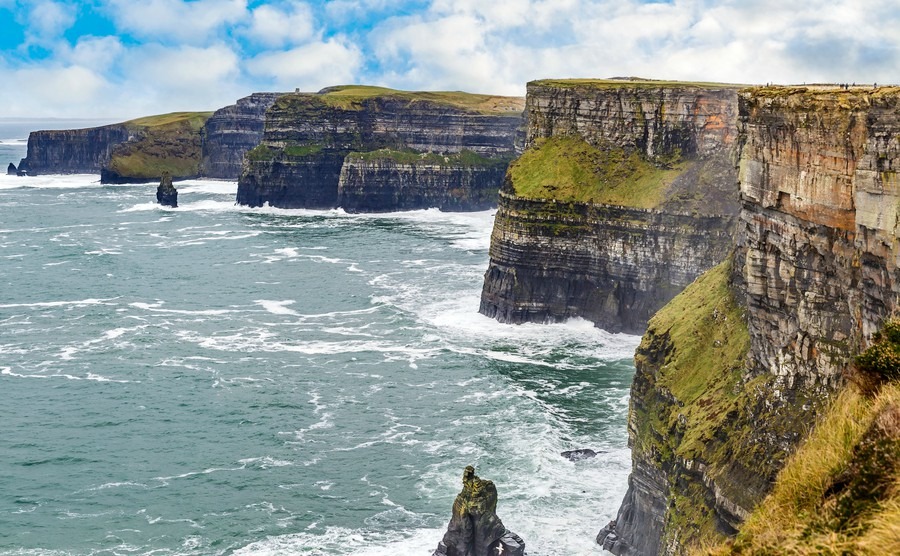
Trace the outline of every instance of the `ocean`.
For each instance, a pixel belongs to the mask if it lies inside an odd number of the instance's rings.
[[[626,441],[628,395],[638,337],[603,332],[584,320],[552,325],[502,325],[477,313],[494,213],[448,213],[432,210],[372,215],[234,206],[235,182],[196,180],[178,183],[179,209],[157,206],[154,185],[103,186],[94,175],[24,177],[0,176],[0,411],[4,425],[0,440],[0,555],[429,555],[443,535],[466,464],[498,485],[498,514],[508,528],[524,537],[530,556],[600,554],[593,537],[616,514],[631,466]],[[570,463],[559,452],[582,447],[601,452],[596,458]],[[25,147],[3,141],[0,163],[19,162]]]

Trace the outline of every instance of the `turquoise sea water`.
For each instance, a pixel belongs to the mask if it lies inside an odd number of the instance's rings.
[[[100,186],[96,176],[1,177],[0,182],[0,477],[0,554],[306,554],[429,555],[441,538],[465,464],[499,485],[499,517],[526,540],[531,556],[599,554],[592,537],[613,516],[624,493],[630,462],[624,436],[635,337],[607,334],[582,321],[550,326],[505,326],[477,314],[493,213],[447,214],[432,210],[380,215],[347,215],[339,211],[289,211],[235,207],[233,182],[195,181],[179,183],[179,209],[162,209],[153,202],[155,186]],[[584,446],[606,452],[591,460],[569,463],[558,452]]]

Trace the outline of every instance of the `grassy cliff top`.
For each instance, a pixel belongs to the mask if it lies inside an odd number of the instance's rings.
[[[678,163],[669,168],[661,168],[645,160],[636,152],[628,153],[619,148],[599,149],[576,137],[557,136],[539,140],[520,157],[510,165],[508,177],[516,194],[523,197],[567,201],[599,203],[640,208],[656,208],[664,201],[667,188],[684,169],[686,163]]]
[[[214,112],[174,112],[172,113],[150,116],[134,119],[122,123],[126,125],[144,128],[158,128],[170,126],[180,126],[185,125],[191,128],[199,130]]]
[[[696,82],[660,80],[636,78],[628,78],[624,79],[546,79],[529,82],[528,86],[543,86],[563,88],[577,88],[575,87],[602,89],[633,88],[721,88],[739,89],[747,85],[711,82]]]
[[[773,86],[748,88],[741,94],[751,101],[764,101],[767,105],[787,108],[797,111],[820,111],[832,109],[849,110],[866,110],[877,104],[890,104],[897,105],[900,101],[900,86],[884,86],[874,87],[870,85],[852,86],[846,89],[836,85],[810,85],[798,86]]]
[[[390,98],[411,101],[426,101],[484,114],[519,116],[524,109],[525,101],[524,97],[516,97],[476,94],[457,91],[421,91],[417,92],[396,90],[382,87],[359,85],[346,85],[326,88],[314,95],[333,107],[348,109],[360,108],[363,101],[375,98]],[[286,95],[288,99],[297,95]]]

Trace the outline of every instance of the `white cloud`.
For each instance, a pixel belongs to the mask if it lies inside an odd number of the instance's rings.
[[[228,47],[221,43],[204,48],[191,46],[167,47],[152,45],[137,49],[128,56],[127,65],[132,68],[127,75],[129,79],[146,87],[162,91],[178,91],[195,90],[208,95],[211,88],[221,85],[225,80],[237,77],[239,70],[239,61],[237,55]]]
[[[603,77],[621,75],[749,83],[833,81],[894,82],[900,74],[900,35],[895,32],[900,19],[895,0],[812,0],[802,3],[767,0],[739,1],[679,0],[669,3],[644,3],[634,0],[433,0],[429,9],[411,17],[395,17],[380,24],[368,38],[374,58],[385,71],[371,75],[372,80],[406,88],[454,88],[522,94],[526,81],[544,77]]]
[[[54,40],[65,31],[70,28],[75,21],[75,6],[46,0],[37,2],[33,4],[27,18],[28,23],[27,34],[31,42],[44,42],[48,40]]]
[[[247,5],[246,0],[196,0],[188,2],[180,0],[109,0],[109,6],[112,16],[119,28],[143,38],[157,40],[172,39],[191,44],[201,44],[210,36],[226,26],[236,24],[248,18]]]
[[[68,64],[85,67],[98,72],[102,72],[111,68],[124,52],[124,47],[117,37],[108,36],[102,37],[87,36],[79,39],[73,48],[67,42],[60,45],[57,52],[57,58]]]
[[[351,83],[355,81],[362,62],[362,54],[355,45],[339,38],[333,38],[323,42],[314,42],[285,51],[263,53],[248,61],[247,68],[251,74],[268,80],[276,84],[283,90],[292,90],[298,87],[304,90],[318,89],[330,85]]]
[[[79,66],[52,66],[50,67],[28,67],[12,70],[7,68],[4,72],[5,79],[17,86],[0,88],[0,102],[4,107],[4,112],[13,115],[40,115],[54,117],[65,117],[89,115],[108,115],[96,102],[110,92],[110,84],[100,75],[87,68]]]
[[[262,5],[252,11],[252,20],[247,35],[258,43],[272,47],[278,47],[288,44],[297,44],[312,38],[314,31],[314,17],[311,9],[308,4],[300,2],[292,2],[289,8],[284,10],[271,5]]]

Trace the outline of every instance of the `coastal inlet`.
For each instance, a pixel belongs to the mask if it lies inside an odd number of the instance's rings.
[[[27,177],[0,176],[0,285],[0,411],[5,419],[0,477],[0,555],[218,554],[411,555],[431,553],[443,535],[464,466],[473,465],[496,484],[503,523],[526,540],[529,553],[544,556],[600,553],[593,540],[599,525],[611,520],[625,491],[630,462],[625,430],[635,336],[607,334],[583,320],[554,325],[503,325],[477,313],[493,216],[492,211],[458,214],[430,210],[371,215],[234,206],[235,182],[179,181],[178,209],[155,203],[156,185],[101,186],[96,175]],[[560,452],[589,448],[599,456],[570,462]]]

